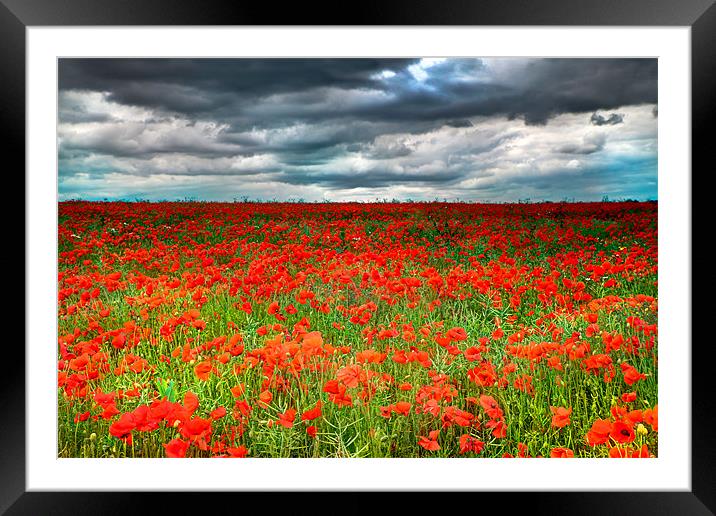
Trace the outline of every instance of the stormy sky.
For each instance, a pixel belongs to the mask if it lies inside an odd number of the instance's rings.
[[[490,201],[546,200],[657,199],[657,60],[651,59],[422,58],[408,59],[261,59],[60,59],[59,64],[59,116],[58,125],[59,199],[121,199],[234,201],[243,199],[329,201],[398,199]]]

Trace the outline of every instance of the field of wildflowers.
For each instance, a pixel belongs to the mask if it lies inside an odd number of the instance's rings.
[[[472,204],[464,203],[177,203],[63,202],[59,204],[58,339],[58,457],[655,457],[658,451],[657,360],[657,203],[613,203]]]

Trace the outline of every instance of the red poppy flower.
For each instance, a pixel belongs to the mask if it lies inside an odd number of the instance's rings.
[[[631,385],[637,382],[637,381],[645,379],[646,375],[639,373],[637,369],[627,363],[622,363],[621,366],[625,383]]]
[[[279,312],[280,308],[279,303],[275,301],[269,305],[268,310],[268,314],[271,315],[275,315]]]
[[[287,428],[291,428],[295,420],[296,413],[295,409],[289,408],[284,413],[280,413],[277,423]]]
[[[439,434],[439,430],[434,430],[430,432],[428,437],[423,436],[419,436],[418,444],[423,448],[429,451],[436,451],[440,449],[440,445],[438,444],[437,439]]]
[[[195,374],[199,379],[203,381],[207,381],[210,375],[212,368],[212,364],[208,361],[202,361],[195,365],[194,370]]]
[[[571,449],[567,448],[558,447],[552,449],[550,453],[550,457],[555,458],[570,458],[574,457],[574,453]]]
[[[609,457],[612,458],[626,458],[630,456],[630,452],[628,449],[619,447],[611,447],[609,450]]]
[[[630,403],[635,401],[637,397],[636,392],[630,392],[628,393],[624,393],[621,397],[621,398],[624,403]]]
[[[264,390],[259,394],[259,398],[260,402],[266,405],[268,405],[273,399],[273,395],[270,391],[266,390]]]
[[[311,421],[318,418],[322,416],[322,401],[318,400],[314,408],[306,411],[302,414],[301,419],[303,421]]]
[[[190,442],[176,438],[163,445],[165,449],[166,457],[171,458],[184,458],[188,449]]]
[[[612,426],[609,436],[617,442],[620,443],[628,443],[633,441],[635,437],[635,433],[631,427],[622,421],[616,421]]]
[[[211,420],[196,417],[188,420],[180,425],[180,432],[182,436],[188,439],[197,440],[207,437],[211,432]]]
[[[467,339],[467,334],[464,328],[459,327],[455,327],[448,330],[447,335],[451,340],[456,341],[462,341]]]
[[[350,388],[354,388],[359,386],[364,375],[361,366],[356,364],[351,366],[344,367],[338,370],[336,374],[336,378],[343,383],[346,387]]]
[[[658,405],[654,405],[653,409],[648,409],[644,410],[643,415],[644,421],[651,426],[653,430],[658,432]]]
[[[470,452],[478,454],[481,453],[484,448],[485,443],[468,434],[464,434],[460,437],[459,444],[459,449],[461,454]]]
[[[552,407],[551,405],[550,409],[553,414],[552,421],[551,423],[553,427],[562,428],[570,424],[570,415],[572,411],[572,408],[558,407]]]
[[[470,361],[477,361],[481,359],[482,357],[479,348],[475,347],[469,347],[464,351],[464,355],[467,360]]]
[[[504,415],[498,404],[496,400],[492,397],[488,395],[480,395],[480,404],[489,418],[498,419]]]
[[[135,429],[136,425],[135,419],[133,413],[125,413],[120,416],[119,420],[111,424],[109,428],[110,435],[121,439],[125,439],[131,436],[131,432]]]
[[[236,447],[230,447],[226,449],[227,452],[231,458],[245,458],[248,454],[248,449],[243,445]]]
[[[412,405],[411,403],[403,401],[402,401],[395,403],[394,409],[396,413],[406,416],[408,416]]]
[[[497,438],[505,438],[506,436],[507,426],[503,420],[493,420],[485,424],[485,427],[492,429],[492,435]]]
[[[630,456],[632,458],[650,458],[651,456],[648,449],[647,445],[642,445],[642,447],[632,452]]]
[[[210,418],[214,420],[220,419],[221,418],[225,416],[227,412],[226,408],[222,406],[215,409],[210,413]]]
[[[609,420],[598,419],[593,424],[586,436],[587,443],[592,446],[606,443],[612,430],[612,424]]]
[[[184,397],[184,407],[189,414],[193,414],[194,411],[198,408],[199,404],[199,400],[198,396],[190,391],[187,391]]]

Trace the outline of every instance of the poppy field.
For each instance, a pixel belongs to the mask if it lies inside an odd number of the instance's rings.
[[[58,206],[58,457],[465,457],[646,458],[658,456],[657,202],[475,204],[469,203],[310,203],[98,202],[68,201]]]

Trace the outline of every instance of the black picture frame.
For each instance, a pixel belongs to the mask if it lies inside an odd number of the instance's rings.
[[[706,324],[713,316],[716,273],[705,250],[710,232],[709,180],[713,175],[712,143],[708,129],[716,113],[716,7],[713,0],[551,0],[418,1],[414,0],[368,1],[347,5],[336,1],[329,6],[295,3],[279,7],[269,3],[246,3],[209,0],[179,3],[166,0],[0,0],[0,107],[5,167],[25,167],[25,31],[28,26],[137,25],[451,25],[618,26],[689,26],[691,30],[692,115],[692,218],[691,277],[698,280],[698,289],[692,289],[691,307],[692,323],[692,352],[691,492],[608,492],[480,493],[475,509],[482,510],[486,501],[513,511],[553,514],[716,514],[716,445],[711,437],[716,425],[712,378],[713,341],[705,331]],[[166,514],[183,514],[195,503],[208,509],[225,501],[234,504],[240,496],[243,508],[251,497],[246,493],[139,493],[25,492],[25,351],[18,345],[5,345],[5,360],[15,368],[5,367],[0,377],[0,511],[7,514],[140,514],[159,505]],[[353,513],[380,510],[380,506],[358,491],[340,495],[341,512]],[[316,493],[294,493],[284,502],[300,513],[321,511],[309,502]],[[471,498],[451,495],[451,504],[464,500],[467,508],[476,501],[472,492]],[[421,504],[437,492],[404,497]],[[282,499],[272,494],[269,498],[273,512]]]

